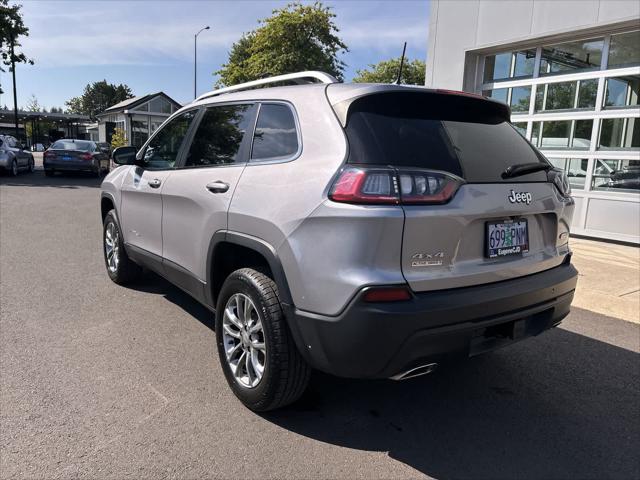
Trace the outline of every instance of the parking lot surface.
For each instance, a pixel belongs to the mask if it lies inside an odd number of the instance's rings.
[[[640,325],[577,308],[561,326],[534,339],[460,364],[446,366],[432,375],[404,382],[344,380],[316,374],[307,393],[299,403],[278,412],[260,415],[243,408],[228,389],[217,360],[212,314],[179,290],[151,274],[129,289],[110,282],[102,261],[98,179],[78,176],[46,178],[41,171],[0,180],[0,473],[1,478],[418,478],[640,478],[640,366],[639,359]]]

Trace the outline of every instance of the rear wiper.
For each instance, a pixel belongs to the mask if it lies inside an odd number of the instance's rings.
[[[535,162],[537,163],[532,163],[518,164],[510,166],[503,171],[501,175],[503,179],[512,178],[524,175],[541,171],[546,171],[551,169],[552,165],[545,163]]]

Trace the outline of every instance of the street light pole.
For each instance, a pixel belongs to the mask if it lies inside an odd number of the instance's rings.
[[[209,30],[210,28],[209,26],[205,26],[194,35],[194,100],[197,96],[197,38],[200,33],[205,30]]]

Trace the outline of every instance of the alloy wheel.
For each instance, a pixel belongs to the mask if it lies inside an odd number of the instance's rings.
[[[237,293],[230,297],[224,309],[222,325],[223,329],[223,343],[227,362],[236,381],[245,388],[253,388],[257,386],[263,377],[266,363],[266,351],[265,336],[261,318],[259,313],[252,301],[248,296],[242,293]]]
[[[105,232],[104,245],[108,268],[113,274],[117,271],[119,263],[119,231],[113,222],[109,222],[106,227]]]

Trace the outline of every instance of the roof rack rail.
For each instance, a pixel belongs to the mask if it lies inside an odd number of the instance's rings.
[[[291,81],[297,84],[316,83],[330,84],[339,82],[336,78],[329,74],[318,71],[304,71],[299,72],[275,76],[262,79],[256,80],[222,88],[208,92],[198,97],[196,101],[228,93],[247,90],[264,85],[267,85],[280,82]]]

